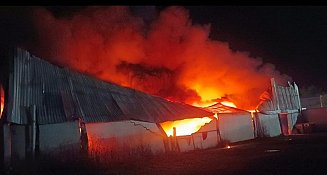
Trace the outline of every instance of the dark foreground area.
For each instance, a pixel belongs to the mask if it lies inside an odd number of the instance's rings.
[[[260,139],[232,145],[230,149],[226,148],[217,148],[183,153],[167,154],[155,156],[147,155],[149,156],[122,161],[111,162],[105,166],[98,167],[94,161],[75,164],[67,164],[58,166],[44,161],[40,163],[32,165],[23,165],[16,167],[5,174],[86,174],[99,174],[103,175],[108,174],[198,174],[241,175],[289,175],[294,174],[298,175],[309,174],[326,174],[327,170],[327,133],[309,135],[296,135],[285,137],[280,137],[264,139]]]

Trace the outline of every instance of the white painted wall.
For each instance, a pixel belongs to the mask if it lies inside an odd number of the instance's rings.
[[[177,136],[177,139],[179,147],[181,152],[185,152],[194,150],[194,146],[193,139],[192,135],[188,135],[190,136]]]
[[[256,113],[256,128],[258,136],[265,137],[274,137],[280,135],[281,135],[281,131],[279,119],[278,114],[271,114],[267,115],[260,113]]]
[[[219,140],[217,132],[217,120],[213,119],[210,123],[208,123],[203,126],[195,133],[189,136],[177,136],[177,138],[180,149],[181,152],[192,151],[190,150],[201,149],[212,148],[217,146]]]
[[[141,151],[141,149],[146,149],[151,150],[151,152],[155,154],[158,153],[165,152],[163,137],[161,132],[155,123],[144,122],[129,120],[125,121],[102,123],[86,123],[86,129],[88,134],[89,146],[89,152],[92,154],[99,154],[111,152],[130,152]]]
[[[195,149],[204,149],[216,147],[218,144],[218,140],[217,131],[207,131],[209,132],[198,133],[198,132],[193,134],[194,143],[195,145]]]
[[[232,113],[218,114],[218,125],[220,132],[222,140],[225,140],[231,142],[231,143],[240,141],[249,140],[254,138],[254,129],[251,114],[246,112],[240,112],[238,113]]]
[[[215,147],[218,145],[219,137],[218,139],[217,126],[217,120],[215,119],[214,118],[211,122],[206,124],[202,127],[201,127],[199,131],[193,134],[193,136],[196,150],[197,149],[203,149]]]
[[[73,121],[75,122],[70,122],[54,124],[39,125],[39,148],[41,153],[55,153],[60,152],[73,151],[72,154],[79,151],[80,147],[80,140],[79,125],[78,121]]]

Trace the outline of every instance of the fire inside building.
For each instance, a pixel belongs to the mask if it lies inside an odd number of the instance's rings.
[[[1,51],[1,68],[2,72],[0,81],[1,89],[1,146],[1,158],[4,164],[40,154],[57,154],[67,151],[78,154],[82,151],[91,156],[108,153],[125,153],[136,152],[141,149],[156,154],[174,151],[182,152],[216,147],[224,143],[231,143],[253,139],[257,137],[271,137],[291,134],[301,109],[298,87],[295,83],[284,86],[278,85],[272,77],[270,88],[260,96],[261,100],[256,109],[250,110],[239,109],[228,102],[220,101],[205,107],[197,107],[178,102],[171,101],[136,90],[100,80],[64,67],[59,67],[39,58],[20,48],[10,48]]]

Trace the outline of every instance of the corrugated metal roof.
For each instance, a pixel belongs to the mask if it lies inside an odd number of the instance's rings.
[[[72,120],[76,117],[80,117],[86,122],[105,122],[134,119],[139,120],[158,123],[164,121],[209,116],[214,115],[202,109],[181,103],[171,102],[159,97],[149,95],[132,89],[119,86],[115,84],[102,81],[80,73],[74,72],[65,68],[60,68],[30,54],[26,51],[18,48],[13,53],[9,68],[10,67],[7,117],[7,121],[19,124],[24,124],[28,123],[29,115],[29,109],[32,105],[36,105],[37,111],[37,120],[39,124],[59,123]]]

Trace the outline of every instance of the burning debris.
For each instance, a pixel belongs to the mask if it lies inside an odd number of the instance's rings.
[[[35,53],[54,62],[97,77],[103,80],[114,82],[124,86],[130,87],[174,101],[179,101],[193,105],[198,105],[218,98],[227,97],[238,107],[242,109],[254,109],[259,101],[258,97],[269,85],[270,77],[275,77],[277,81],[285,82],[291,78],[281,74],[270,64],[263,63],[261,59],[250,57],[248,53],[232,51],[227,43],[210,39],[210,25],[193,24],[187,10],[181,7],[170,7],[161,11],[155,19],[148,21],[132,13],[128,7],[88,7],[68,17],[56,17],[47,10],[40,8],[34,11],[36,28],[38,29],[38,42],[32,46],[25,46]]]

